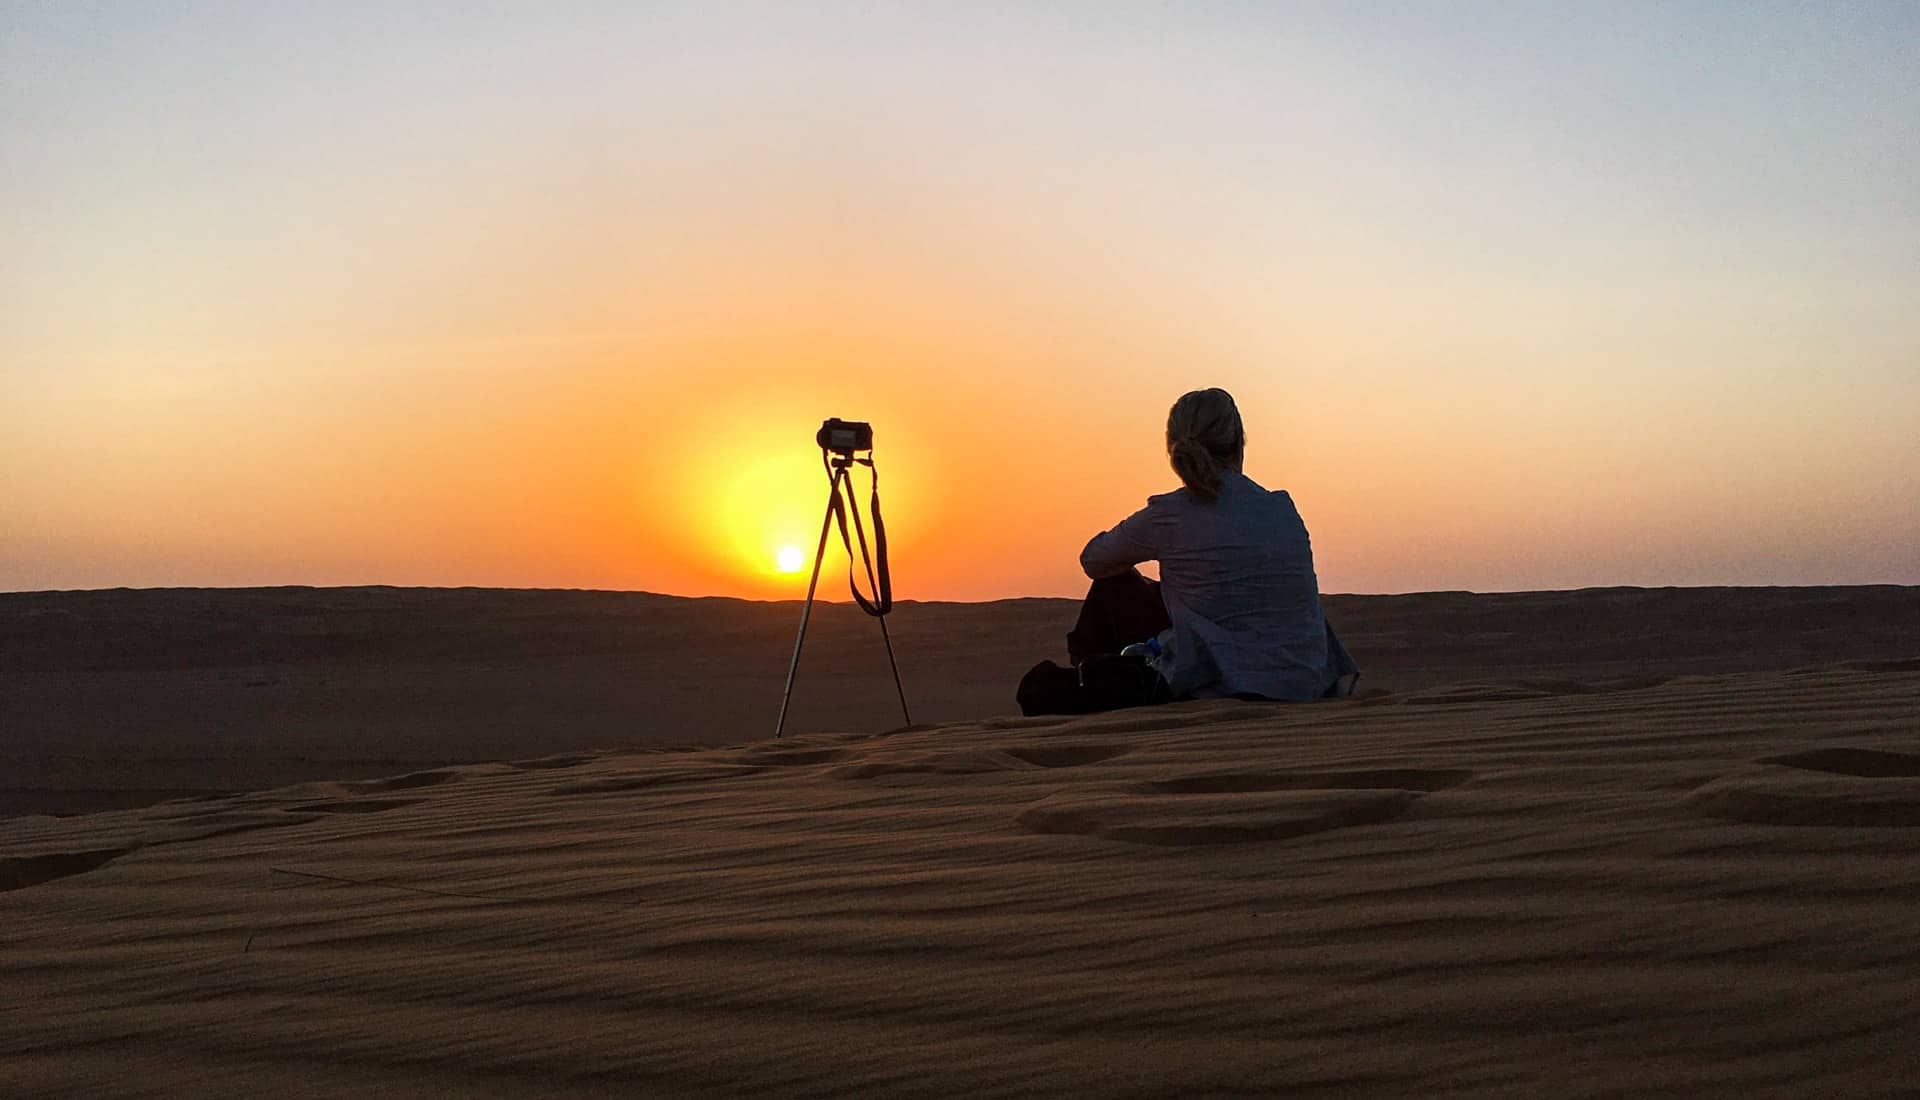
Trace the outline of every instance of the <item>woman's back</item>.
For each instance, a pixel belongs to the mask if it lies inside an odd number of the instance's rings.
[[[1160,562],[1161,590],[1173,628],[1173,664],[1167,680],[1176,694],[1207,696],[1251,694],[1273,699],[1306,700],[1324,695],[1333,679],[1308,532],[1288,493],[1267,490],[1235,470],[1222,471],[1216,500],[1202,500],[1188,488],[1150,498],[1146,507],[1088,544],[1081,562],[1091,576],[1111,575],[1146,559]]]

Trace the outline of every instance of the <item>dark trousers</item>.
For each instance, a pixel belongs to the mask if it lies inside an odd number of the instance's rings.
[[[1159,583],[1132,570],[1122,575],[1094,580],[1083,603],[1075,627],[1066,637],[1070,659],[1076,665],[1099,656],[1116,654],[1125,647],[1154,637],[1172,625],[1161,596]]]

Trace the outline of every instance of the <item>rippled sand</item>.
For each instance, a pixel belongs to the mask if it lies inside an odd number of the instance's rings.
[[[376,1091],[468,1096],[1213,1095],[1911,1095],[1920,1064],[1920,660],[1883,659],[1763,672],[1547,679],[1490,676],[1343,702],[1294,707],[1208,702],[1069,720],[1001,718],[884,734],[811,735],[721,749],[571,755],[301,786],[70,818],[19,817],[0,825],[0,1094],[368,1095]]]

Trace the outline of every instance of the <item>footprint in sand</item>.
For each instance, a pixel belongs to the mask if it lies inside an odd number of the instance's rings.
[[[134,850],[131,846],[83,851],[0,858],[0,893],[20,889],[95,870]]]
[[[685,785],[755,775],[764,770],[761,766],[723,764],[688,767],[663,766],[557,785],[550,793],[561,796],[619,793],[661,787]]]
[[[1103,743],[1037,743],[994,747],[982,746],[953,751],[920,750],[847,764],[831,771],[832,777],[842,779],[867,779],[899,775],[961,775],[1080,767],[1101,763],[1134,751],[1132,746]]]
[[[363,791],[379,792],[420,788],[453,782],[460,777],[453,769],[434,769],[385,778],[342,784],[345,788],[356,792]]]
[[[1560,697],[1639,691],[1660,687],[1672,682],[1673,676],[1658,675],[1603,679],[1587,682],[1552,680],[1521,680],[1498,682],[1473,682],[1446,685],[1389,697],[1387,701],[1406,706],[1427,706],[1550,699]]]
[[[741,754],[736,758],[739,763],[748,765],[781,767],[794,766],[804,766],[839,761],[848,756],[848,750],[836,748],[803,748],[799,749],[778,749],[750,750]]]
[[[590,754],[558,754],[545,757],[506,762],[508,766],[518,771],[566,769],[593,762],[599,756]]]
[[[1199,774],[1086,791],[1060,791],[1020,813],[1018,823],[1038,833],[1087,835],[1115,841],[1162,846],[1191,846],[1285,839],[1343,827],[1384,822],[1401,816],[1426,794],[1465,782],[1472,773],[1455,770],[1388,769]]]
[[[1131,746],[1108,744],[1045,744],[1005,747],[999,751],[1017,760],[1042,768],[1078,767],[1102,762],[1131,752]]]
[[[1756,824],[1811,827],[1920,827],[1920,755],[1852,747],[1837,746],[1763,758],[1743,770],[1695,788],[1686,799],[1699,812],[1718,818]]]
[[[1082,742],[1030,743],[1007,746],[975,745],[959,749],[915,748],[903,751],[874,748],[860,751],[839,747],[806,746],[755,748],[691,767],[659,765],[629,772],[558,785],[552,790],[555,795],[605,794],[747,776],[778,769],[800,769],[824,765],[823,775],[839,780],[867,780],[890,776],[941,775],[948,776],[1080,767],[1106,761],[1132,751],[1132,746]]]
[[[282,807],[283,812],[296,813],[364,814],[381,812],[417,804],[423,800],[417,799],[390,799],[356,798],[347,800],[310,802]]]

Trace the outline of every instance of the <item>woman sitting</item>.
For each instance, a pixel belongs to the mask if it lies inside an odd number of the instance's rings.
[[[1081,567],[1094,581],[1068,645],[1076,669],[1064,670],[1043,661],[1023,680],[1018,698],[1025,713],[1081,713],[1173,699],[1226,697],[1297,701],[1350,694],[1359,671],[1323,616],[1307,529],[1287,492],[1266,490],[1242,472],[1246,438],[1237,408],[1228,392],[1215,388],[1186,393],[1171,407],[1165,436],[1169,459],[1184,488],[1149,498],[1147,506],[1091,540],[1081,554]],[[1144,561],[1158,561],[1161,580],[1156,585],[1133,568]]]

